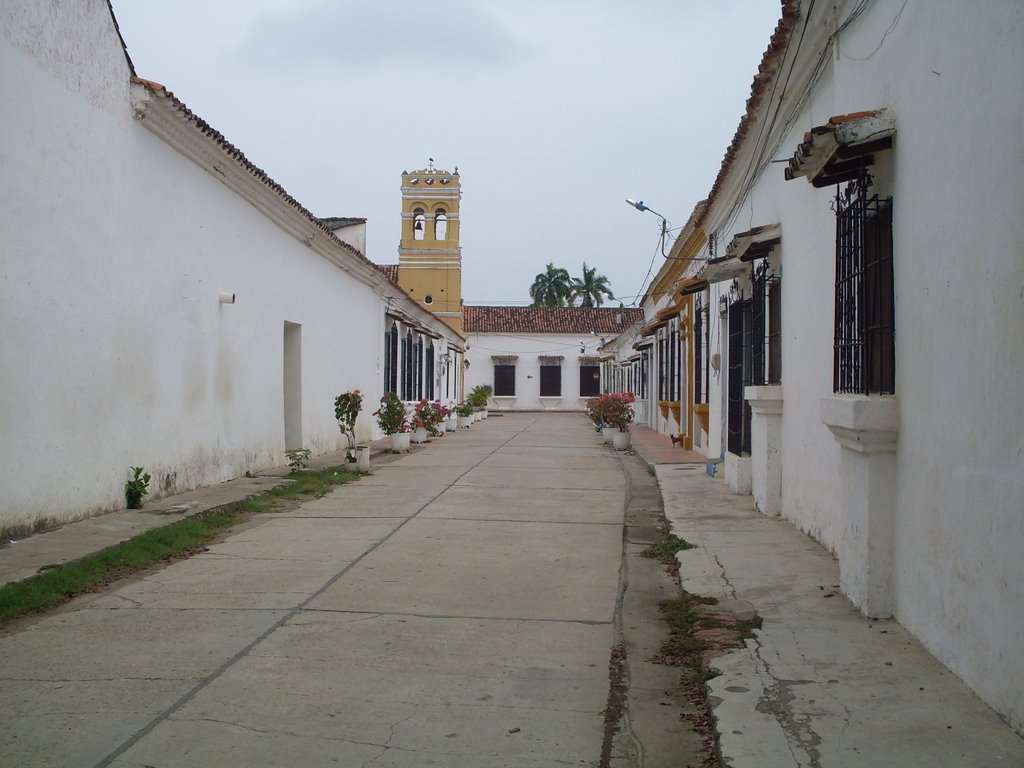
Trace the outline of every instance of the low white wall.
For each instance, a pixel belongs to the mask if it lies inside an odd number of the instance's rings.
[[[516,393],[514,401],[500,400],[504,409],[534,411],[543,410],[584,411],[586,399],[579,396],[581,344],[586,356],[596,356],[599,341],[593,337],[583,338],[577,334],[521,334],[467,333],[469,348],[465,357],[471,364],[466,373],[466,392],[481,384],[494,385],[494,356],[516,356]],[[563,356],[561,363],[562,397],[540,399],[540,356]]]

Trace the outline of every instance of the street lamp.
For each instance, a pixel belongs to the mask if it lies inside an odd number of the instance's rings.
[[[668,223],[665,217],[645,204],[642,200],[638,201],[630,198],[626,198],[626,202],[633,207],[642,212],[650,212],[655,215],[661,220],[660,243],[660,248],[663,258],[668,258],[665,252],[665,243],[669,228]]]

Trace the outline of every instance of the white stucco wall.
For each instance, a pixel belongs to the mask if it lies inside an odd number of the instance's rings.
[[[890,533],[894,564],[893,603],[896,618],[1019,730],[1024,722],[1024,667],[1017,662],[1024,635],[1024,406],[1024,229],[1019,212],[1024,204],[1024,144],[1011,128],[1024,120],[1024,103],[1018,81],[1024,66],[1024,6],[1010,0],[975,6],[917,0],[876,2],[840,36],[838,56],[781,144],[776,159],[792,156],[805,131],[835,115],[886,106],[895,111],[897,131],[893,150],[876,154],[875,189],[894,198],[894,271],[896,302],[896,385],[899,414],[895,480],[895,520]],[[728,222],[721,210],[709,217],[723,247],[737,231],[782,221],[783,381],[783,515],[835,553],[851,551],[839,492],[848,483],[839,446],[821,420],[819,401],[832,390],[835,218],[828,204],[836,189],[815,189],[803,179],[784,182],[781,165],[770,165],[754,186],[736,222]],[[711,448],[721,445],[721,389],[726,360],[723,348],[723,372],[712,378]]]
[[[351,277],[264,217],[247,201],[158,138],[133,117],[129,102],[129,71],[105,1],[82,4],[5,3],[0,41],[0,97],[5,105],[0,122],[0,162],[5,172],[0,191],[0,329],[0,499],[0,529],[15,529],[70,519],[124,506],[123,486],[131,465],[143,465],[153,476],[151,495],[158,496],[220,481],[285,462],[284,324],[301,324],[301,444],[317,453],[342,447],[333,409],[336,394],[359,387],[367,398],[357,432],[365,440],[375,431],[370,413],[381,390],[380,358],[385,304],[369,285]],[[220,291],[236,293],[236,304],[220,304]]]
[[[578,334],[523,334],[467,333],[468,348],[466,356],[471,365],[466,374],[466,392],[480,384],[494,385],[493,356],[516,355],[516,395],[513,402],[502,401],[502,407],[511,410],[543,410],[584,411],[586,398],[579,397],[579,362],[581,343],[585,351],[583,356],[596,356],[600,341],[593,336],[585,337]],[[562,398],[557,399],[540,399],[540,356],[565,356],[561,363]]]
[[[844,63],[836,87],[895,107],[899,134],[892,158],[897,347],[897,394],[900,410],[897,491],[895,599],[898,619],[1020,730],[1024,725],[1024,667],[1018,660],[1024,641],[1024,360],[1024,180],[1024,144],[1016,131],[983,152],[984,137],[1024,121],[1024,100],[1018,83],[1024,67],[1024,6],[1011,0],[976,6],[911,2],[889,43],[870,61]],[[900,5],[889,1],[871,12],[843,50],[860,57],[872,51]]]
[[[333,233],[338,239],[351,245],[363,254],[367,254],[366,245],[366,222],[337,228],[332,230]]]

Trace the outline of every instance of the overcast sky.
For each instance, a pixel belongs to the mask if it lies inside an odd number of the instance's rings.
[[[549,261],[577,276],[584,261],[608,277],[615,295],[631,306],[641,291],[657,247],[659,220],[626,205],[625,197],[640,198],[679,228],[709,191],[742,113],[754,74],[780,14],[779,0],[448,0],[436,3],[394,0],[112,0],[115,14],[139,76],[161,82],[316,215],[367,217],[367,257],[378,263],[396,263],[400,221],[400,173],[425,167],[429,156],[443,169],[459,168],[462,184],[463,297],[469,303],[529,303],[528,287]]]

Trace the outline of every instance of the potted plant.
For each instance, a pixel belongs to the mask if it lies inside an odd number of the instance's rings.
[[[378,424],[383,434],[391,437],[391,450],[395,452],[408,451],[410,438],[410,425],[406,413],[405,403],[393,392],[389,392],[380,399],[380,407],[373,415],[377,417]]]
[[[360,390],[356,389],[338,395],[335,400],[335,413],[340,429],[347,439],[346,454],[346,462],[354,465],[357,472],[369,472],[370,447],[366,445],[356,445],[355,434],[355,425],[362,406],[362,396]]]
[[[630,445],[630,436],[628,428],[634,417],[634,412],[632,405],[635,401],[635,395],[631,392],[624,393],[611,393],[603,396],[606,400],[603,413],[604,422],[616,430],[613,436],[613,443],[616,450],[627,450]]]
[[[455,411],[457,415],[457,424],[459,429],[467,429],[471,427],[473,411],[473,406],[467,402],[463,402],[456,406]]]
[[[586,402],[586,412],[588,417],[594,425],[595,431],[601,433],[606,442],[610,442],[610,430],[608,436],[605,436],[604,431],[605,428],[603,416],[603,409],[604,401],[600,395],[589,398]]]
[[[476,412],[483,414],[479,418],[487,418],[488,414],[487,409],[490,399],[493,393],[493,387],[486,384],[481,384],[473,387],[467,397],[467,402],[475,408]]]
[[[440,413],[431,402],[424,398],[415,405],[412,419],[413,441],[417,443],[426,443],[428,434],[435,437],[439,435],[438,426],[440,419]]]
[[[601,433],[603,442],[607,444],[612,444],[616,430],[606,419],[606,414],[610,403],[608,394],[603,394],[590,398],[587,402],[587,412],[595,426],[595,430]]]
[[[443,436],[447,432],[450,413],[449,408],[443,405],[439,400],[435,400],[432,405],[433,410],[437,413],[437,423],[436,428],[439,436]]]

